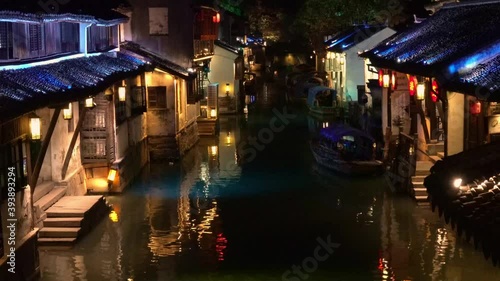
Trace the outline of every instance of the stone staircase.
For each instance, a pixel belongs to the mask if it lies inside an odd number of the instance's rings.
[[[62,246],[71,247],[83,236],[89,232],[108,213],[111,208],[103,196],[66,196],[63,197],[46,210],[46,218],[43,222],[43,226],[39,232],[38,245],[42,247],[47,246],[54,246],[58,247]]]
[[[40,183],[36,186],[33,198],[34,203],[35,217],[35,223],[37,227],[41,227],[43,222],[47,217],[46,210],[54,204],[61,198],[66,194],[66,186],[56,186],[56,183],[51,181],[47,181]]]
[[[199,118],[197,121],[198,128],[198,132],[199,136],[212,136],[216,135],[216,126],[217,122],[215,120],[211,119]]]
[[[416,167],[415,176],[412,176],[411,180],[413,191],[413,196],[416,201],[418,205],[428,205],[428,196],[426,187],[424,185],[424,180],[430,173],[430,169],[434,164],[430,161],[417,161]]]

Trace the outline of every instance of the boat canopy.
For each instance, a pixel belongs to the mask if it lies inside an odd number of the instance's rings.
[[[328,91],[328,94],[324,96],[333,95],[333,100],[336,100],[337,96],[337,93],[335,89],[324,86],[315,86],[308,89],[308,97],[307,101],[309,105],[314,105],[314,101],[316,100],[318,94],[320,94],[326,91]]]
[[[320,130],[320,135],[325,138],[333,142],[337,142],[341,140],[345,140],[354,141],[355,138],[362,138],[367,139],[373,142],[376,140],[367,133],[361,130],[347,126],[343,125],[334,125]]]

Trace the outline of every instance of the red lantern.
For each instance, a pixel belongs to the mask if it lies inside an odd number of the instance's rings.
[[[480,114],[481,112],[481,102],[479,101],[475,101],[477,102],[472,102],[470,105],[470,110],[471,114],[476,115]]]
[[[213,16],[213,22],[215,23],[219,23],[220,21],[220,14],[218,13],[217,12],[215,16]]]
[[[383,80],[384,72],[381,68],[381,70],[379,70],[378,75],[379,86],[382,87],[383,87]]]
[[[397,83],[396,76],[395,72],[392,72],[391,78],[391,82],[392,90],[396,90],[397,88]]]
[[[409,76],[409,81],[408,79],[409,86],[408,84],[409,90],[410,97],[415,95],[418,83],[417,77],[415,76]]]
[[[439,87],[437,82],[434,78],[432,81],[432,83],[431,98],[433,102],[437,102],[438,101]]]

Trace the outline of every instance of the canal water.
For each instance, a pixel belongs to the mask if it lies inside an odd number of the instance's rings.
[[[140,177],[122,195],[106,196],[114,211],[71,250],[40,250],[42,281],[84,280],[89,281],[122,280],[133,281],[202,280],[327,280],[331,281],[364,280],[402,280],[431,281],[500,280],[500,271],[484,259],[480,251],[475,251],[473,246],[456,238],[454,232],[427,207],[418,207],[408,198],[394,197],[388,194],[385,178],[350,178],[334,174],[317,166],[310,152],[308,140],[317,129],[327,125],[325,121],[313,119],[302,108],[284,105],[282,88],[270,82],[260,90],[256,103],[250,106],[248,115],[221,117],[219,137],[202,139],[179,163],[153,163],[146,167]]]

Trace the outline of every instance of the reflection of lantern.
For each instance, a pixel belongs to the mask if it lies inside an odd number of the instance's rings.
[[[30,124],[29,122],[31,134],[31,139],[36,140],[40,140],[41,138],[41,122],[39,117],[34,114],[30,117]]]
[[[419,83],[417,86],[416,95],[417,93],[417,100],[424,100],[425,94],[425,84],[423,83]]]
[[[120,87],[118,87],[118,91],[119,101],[121,102],[125,102],[126,100],[126,88],[122,86]]]
[[[73,104],[69,103],[68,107],[64,109],[63,110],[63,116],[64,120],[71,120],[72,118],[73,113],[72,109],[72,105]]]
[[[393,72],[391,76],[391,84],[392,90],[396,90],[397,89],[396,78],[396,74]]]
[[[389,88],[390,86],[390,78],[389,74],[384,74],[383,77],[383,87],[385,88]]]
[[[480,114],[481,112],[481,102],[479,101],[475,101],[477,102],[472,102],[470,106],[470,110],[471,114],[476,115]]]
[[[211,146],[209,150],[211,156],[216,156],[218,151],[218,147],[216,146]]]
[[[383,80],[384,72],[383,70],[379,70],[378,74],[379,86],[382,87],[383,87]]]
[[[416,77],[414,76],[410,76],[409,79],[409,92],[410,96],[414,96],[415,95],[418,82]]]

